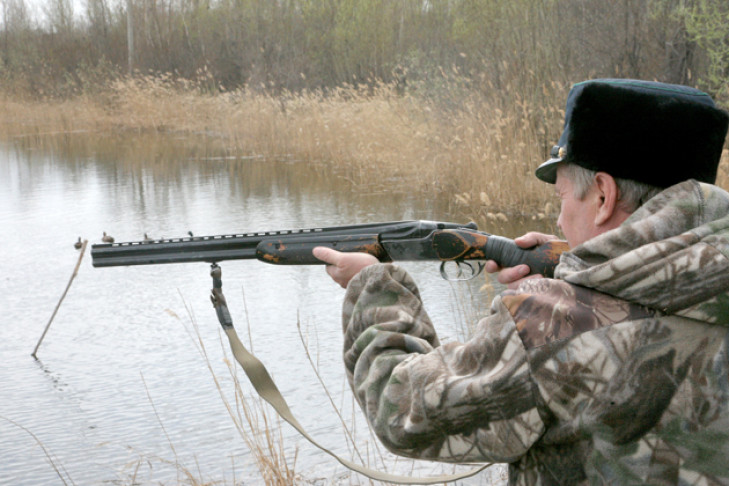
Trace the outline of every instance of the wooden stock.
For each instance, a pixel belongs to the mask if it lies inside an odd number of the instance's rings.
[[[371,254],[381,261],[389,261],[389,257],[378,241],[378,234],[372,235],[357,235],[331,236],[319,238],[309,238],[303,237],[299,239],[293,238],[264,240],[256,247],[256,258],[267,263],[278,264],[304,265],[311,264],[324,264],[324,262],[313,256],[312,249],[316,246],[323,246],[344,252],[362,252]]]

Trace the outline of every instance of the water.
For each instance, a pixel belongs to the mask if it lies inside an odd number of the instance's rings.
[[[190,477],[219,484],[263,484],[249,448],[229,416],[219,391],[232,401],[235,386],[225,359],[230,357],[209,299],[209,267],[203,263],[93,269],[88,251],[70,289],[38,351],[37,360],[30,357],[68,282],[80,254],[72,246],[79,236],[97,244],[105,230],[119,241],[141,240],[145,233],[154,238],[228,233],[408,219],[449,219],[443,204],[423,190],[404,192],[395,180],[390,187],[353,187],[335,174],[293,160],[228,159],[208,141],[141,136],[67,137],[0,144],[0,310],[0,354],[4,360],[0,373],[0,485],[103,484],[190,484]],[[313,436],[347,458],[352,458],[341,424],[305,353],[308,348],[329,393],[364,452],[392,469],[424,475],[453,471],[430,463],[411,463],[377,450],[345,383],[341,354],[340,307],[343,293],[318,266],[273,266],[254,261],[222,262],[224,289],[240,336],[265,363],[297,418]],[[463,337],[462,317],[481,305],[477,284],[452,284],[439,279],[436,263],[405,263],[417,279],[444,341]],[[306,480],[352,484],[367,483],[306,442],[286,423],[279,426],[289,464]],[[500,470],[469,480],[468,484],[497,484]],[[240,381],[246,395],[253,392],[242,373]],[[208,358],[199,350],[202,341]]]

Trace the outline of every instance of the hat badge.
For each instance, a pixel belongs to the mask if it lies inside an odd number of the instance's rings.
[[[559,158],[563,158],[566,156],[567,152],[565,147],[560,147],[558,151],[558,156]]]

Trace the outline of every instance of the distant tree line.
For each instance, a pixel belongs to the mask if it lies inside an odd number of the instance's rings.
[[[25,0],[0,0],[0,80],[6,85],[48,95],[71,95],[107,78],[127,74],[130,62],[135,74],[166,73],[192,79],[203,73],[215,89],[245,86],[274,91],[332,88],[347,83],[395,82],[404,89],[427,80],[435,84],[444,72],[456,75],[471,88],[483,91],[527,93],[542,91],[550,82],[565,84],[595,76],[634,77],[696,85],[726,100],[729,69],[729,3],[725,0],[221,0],[86,0],[84,11],[74,13],[72,0],[47,0],[41,18],[34,18]],[[133,50],[131,60],[127,41],[131,31]]]

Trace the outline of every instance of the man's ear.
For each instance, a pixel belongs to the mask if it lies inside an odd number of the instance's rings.
[[[597,227],[602,226],[611,221],[616,212],[619,195],[619,190],[617,184],[612,176],[604,172],[599,172],[595,175],[594,184],[599,200],[594,222]]]

